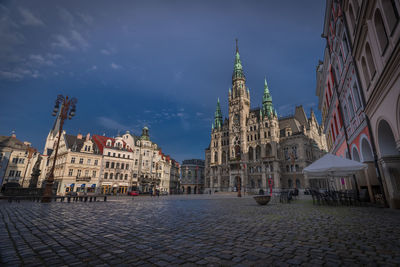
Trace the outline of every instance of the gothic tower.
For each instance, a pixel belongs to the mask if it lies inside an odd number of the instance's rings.
[[[246,86],[246,80],[241,62],[240,57],[238,46],[238,41],[236,38],[236,51],[234,67],[232,78],[232,89],[229,89],[229,130],[230,134],[229,139],[229,158],[234,159],[238,159],[239,155],[246,152],[246,120],[248,117],[250,109],[250,94],[249,90]]]

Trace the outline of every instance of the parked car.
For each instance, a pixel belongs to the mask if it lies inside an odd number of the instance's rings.
[[[130,191],[128,194],[128,195],[133,196],[139,196],[139,192],[137,191]]]

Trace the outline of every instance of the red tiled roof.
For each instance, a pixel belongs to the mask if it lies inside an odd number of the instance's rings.
[[[92,138],[93,142],[97,145],[99,150],[102,155],[103,153],[104,148],[110,148],[115,149],[118,147],[114,147],[114,145],[116,141],[116,139],[114,138],[103,136],[97,135],[93,135]],[[121,140],[123,145],[122,148],[125,150],[128,144],[123,140]],[[108,140],[111,140],[111,146],[108,146],[106,145]],[[129,152],[133,152],[132,148],[130,148],[126,150]]]

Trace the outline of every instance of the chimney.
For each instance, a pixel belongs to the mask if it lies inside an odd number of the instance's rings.
[[[84,141],[88,141],[90,138],[90,134],[89,132],[86,136],[86,140]]]
[[[83,136],[81,135],[83,134],[79,133],[78,132],[77,139],[80,139],[81,140]]]

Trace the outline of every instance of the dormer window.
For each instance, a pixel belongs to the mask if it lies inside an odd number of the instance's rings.
[[[107,146],[111,146],[111,140],[107,140],[106,145]]]

